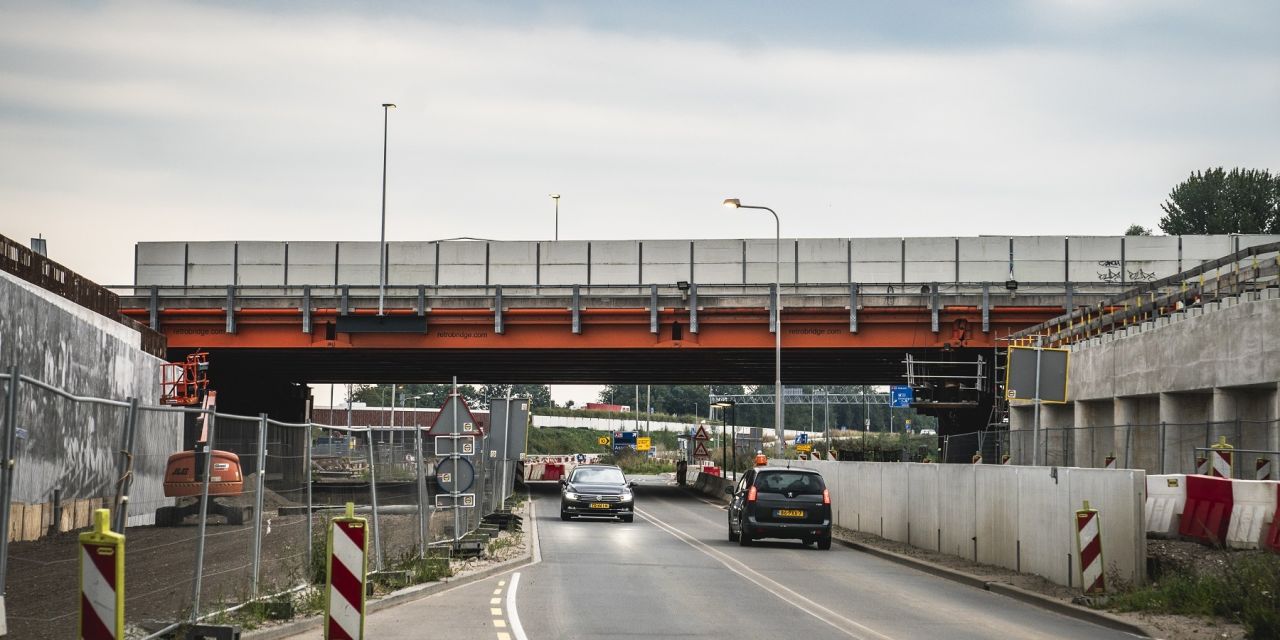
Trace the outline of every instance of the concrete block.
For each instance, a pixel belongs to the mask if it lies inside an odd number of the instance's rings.
[[[977,561],[1016,570],[1018,566],[1018,540],[1019,532],[1017,467],[998,465],[969,465],[975,468],[976,506],[975,529]]]
[[[1013,236],[1013,258],[1016,266],[1018,262],[1052,262],[1062,265],[1066,257],[1066,238],[1061,236]]]
[[[673,284],[680,281],[688,281],[690,277],[690,272],[688,264],[651,264],[646,262],[643,271],[643,284]],[[772,282],[772,275],[770,274],[769,282]],[[548,269],[544,266],[544,274]]]
[[[192,264],[187,267],[187,283],[192,286],[224,286],[232,284],[234,279],[233,265],[229,264],[204,264]]]
[[[289,284],[294,285],[334,285],[336,281],[336,269],[331,265],[298,265],[290,264],[288,272]]]
[[[1280,242],[1280,235],[1240,235],[1238,238],[1238,250],[1242,250],[1250,247],[1277,242]],[[1232,253],[1230,249],[1227,253]]]
[[[534,242],[493,242],[489,243],[489,265],[504,265],[522,267],[526,267],[531,271],[535,270],[538,262],[538,243]]]
[[[1177,274],[1179,272],[1177,259],[1161,260],[1136,260],[1130,259],[1126,255],[1125,270],[1125,282],[1131,284],[1152,281]],[[1173,255],[1177,256],[1175,251]]]
[[[852,281],[860,283],[902,283],[901,263],[897,262],[860,262],[855,260],[852,266]]]
[[[973,539],[976,535],[977,507],[976,481],[977,469],[985,465],[936,464],[938,471],[938,517],[940,533],[938,548],[940,552],[976,561],[976,547]]]
[[[695,265],[692,281],[701,284],[738,284],[743,282],[743,271],[741,262],[729,263],[705,263],[699,260]],[[630,279],[635,280],[634,272]]]
[[[379,268],[378,264],[350,264],[344,263],[339,265],[338,270],[338,284],[343,285],[362,285],[366,286],[371,285],[375,286],[379,284]]]
[[[884,537],[884,519],[882,481],[882,470],[885,465],[877,463],[852,463],[856,465],[853,469],[854,482],[858,488],[858,495],[862,496],[859,501],[855,524],[859,531]]]
[[[1126,262],[1149,261],[1171,261],[1175,263],[1175,269],[1178,253],[1178,244],[1179,238],[1175,236],[1126,236],[1124,240]]]
[[[1232,480],[1233,503],[1226,543],[1229,547],[1243,549],[1255,549],[1259,547],[1267,527],[1276,515],[1277,492],[1280,482],[1272,481]]]
[[[205,265],[232,264],[235,256],[235,242],[218,241],[216,242],[194,242],[188,243],[188,264],[194,264]]]
[[[440,243],[438,255],[441,266],[448,265],[485,265],[487,258],[488,243],[479,241],[449,241]],[[582,243],[584,248],[586,243]]]
[[[1062,282],[1067,275],[1064,261],[1059,260],[1055,261],[1020,260],[1016,260],[1014,264],[1014,278],[1022,282]]]
[[[850,250],[849,240],[841,238],[808,238],[796,240],[802,269],[810,263],[826,263],[847,264]]]
[[[928,262],[945,262],[953,265],[957,257],[956,240],[950,237],[909,237],[903,239],[905,259],[910,269],[911,263]]]
[[[1179,517],[1182,513],[1186,498],[1185,474],[1171,474],[1167,475],[1148,475],[1146,480],[1147,486],[1147,495],[1144,508],[1145,514],[1145,531],[1149,536],[1165,538],[1176,538],[1178,534]]]
[[[800,277],[802,282],[811,283],[831,283],[843,285],[849,282],[849,266],[843,262],[802,262],[800,266]]]
[[[138,242],[136,246],[135,266],[173,265],[184,265],[186,258],[186,243],[180,242]]]
[[[1145,472],[1141,470],[1072,469],[1059,469],[1060,478],[1065,470],[1070,491],[1067,502],[1068,514],[1059,527],[1068,529],[1067,545],[1073,561],[1073,573],[1079,569],[1075,538],[1073,513],[1087,500],[1092,508],[1097,509],[1101,520],[1103,557],[1108,573],[1118,575],[1121,580],[1138,585],[1146,583],[1146,524],[1144,513],[1147,485]],[[1072,584],[1078,584],[1078,579],[1072,576]]]
[[[907,474],[908,498],[908,543],[915,547],[937,551],[939,542],[940,518],[939,468],[945,465],[904,463]]]
[[[637,265],[613,264],[607,264],[601,265],[593,264],[591,270],[591,284],[621,285],[638,285],[638,270]]]
[[[1065,468],[1056,468],[1056,478],[1051,475],[1055,470],[1047,467],[1017,467],[1017,525],[1020,554],[1018,570],[1042,576],[1058,584],[1067,584],[1073,569],[1068,561],[1074,557],[1071,542],[1074,538],[1073,511],[1068,492],[1059,488],[1073,470]]]
[[[989,262],[1004,264],[1007,272],[1007,266],[1009,258],[1009,238],[993,236],[989,237],[965,237],[959,238],[959,259],[962,264],[967,263]]]
[[[541,268],[541,285],[569,285],[578,284],[583,285],[587,284],[587,274],[586,263],[580,264],[543,264]],[[651,281],[646,269],[646,279]]]
[[[443,259],[439,269],[440,284],[446,286],[461,286],[486,285],[486,274],[482,264],[479,269],[474,265],[446,263]]]
[[[684,264],[687,270],[690,257],[690,242],[679,240],[645,240],[643,244],[643,258],[646,265],[655,264]],[[772,252],[768,256],[772,260]]]
[[[766,263],[760,262],[748,262],[746,271],[747,275],[746,284],[768,284],[774,282],[776,269],[775,264],[771,261]],[[781,265],[781,280],[784,285],[794,283],[794,263],[785,261]]]
[[[1229,308],[1235,306],[1240,303],[1239,297],[1235,296],[1228,296],[1221,299],[1219,306],[1220,309],[1224,309]]]
[[[1231,236],[1225,235],[1190,235],[1181,237],[1182,245],[1182,269],[1186,270],[1197,266],[1205,261],[1220,258],[1233,252]]]
[[[639,259],[639,242],[632,240],[623,241],[591,241],[591,261],[593,266],[598,265],[628,265],[633,267],[633,274]]]
[[[1221,307],[1220,303],[1215,301],[1216,302],[1207,302],[1202,305],[1203,313],[1211,313],[1219,311],[1220,307]]]
[[[743,257],[743,240],[699,240],[693,242],[693,250],[694,260],[700,265],[704,263],[713,264],[719,263],[724,264],[737,264],[740,270]],[[769,241],[769,255],[772,260],[772,242]],[[792,241],[784,240],[784,250]],[[784,258],[788,255],[784,253]]]
[[[532,265],[498,264],[491,264],[489,272],[490,283],[497,285],[535,285],[538,274],[536,268]]]
[[[285,275],[284,264],[241,264],[237,270],[238,284],[248,286],[283,285]]]
[[[329,265],[331,268],[334,262],[337,243],[330,242],[299,241],[301,242],[288,242],[289,260],[291,266],[296,265]]]
[[[376,274],[376,266],[380,263],[379,254],[379,246],[377,242],[339,242],[337,250],[338,260],[342,265],[374,265]]]
[[[1268,287],[1261,291],[1260,300],[1273,300],[1280,299],[1280,288],[1274,287]]]
[[[906,265],[905,282],[912,283],[951,282],[956,281],[954,262],[920,262],[908,261]]]
[[[138,265],[135,270],[135,284],[140,286],[161,285],[183,285],[184,268],[181,264],[173,265],[151,265]]]
[[[1008,271],[1008,261],[974,261],[970,262],[962,261],[960,265],[960,282],[1002,282],[1007,279]]]
[[[251,241],[243,241],[238,243],[238,264],[243,265],[284,265],[286,248],[287,243],[281,242]]]
[[[1121,238],[1117,237],[1082,236],[1073,236],[1068,238],[1070,259],[1073,261],[1092,262],[1113,260],[1118,262],[1121,258]]]
[[[902,257],[902,238],[851,238],[850,243],[853,262],[888,262],[901,263]]]

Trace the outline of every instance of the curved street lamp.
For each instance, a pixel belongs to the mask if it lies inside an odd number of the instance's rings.
[[[387,138],[389,110],[397,106],[392,103],[383,103],[384,113],[384,146],[382,180],[381,232],[380,239],[380,263],[378,316],[384,315],[384,308],[387,270],[386,259],[386,236],[385,231],[386,193],[387,155]]]
[[[736,209],[754,209],[768,211],[775,219],[775,280],[773,294],[773,304],[775,311],[774,331],[775,335],[775,414],[776,456],[782,458],[784,450],[783,393],[781,370],[781,323],[780,276],[780,221],[776,212],[770,208],[762,206],[743,205],[737,197],[723,200],[723,206]]]

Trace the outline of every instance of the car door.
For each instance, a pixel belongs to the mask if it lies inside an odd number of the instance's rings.
[[[740,518],[746,496],[747,490],[754,480],[755,472],[751,470],[742,475],[735,487],[733,495],[728,509],[729,513],[730,526],[737,528],[740,523]]]

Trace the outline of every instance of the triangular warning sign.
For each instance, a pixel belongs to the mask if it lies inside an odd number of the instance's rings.
[[[484,430],[471,412],[465,400],[459,395],[451,394],[437,413],[427,434],[434,436],[445,435],[478,435],[483,436]]]
[[[704,425],[700,425],[695,435],[694,439],[700,441],[706,441],[710,439],[710,437],[707,432]]]
[[[695,448],[694,453],[694,458],[708,458],[710,457],[705,445],[703,442],[698,442]]]

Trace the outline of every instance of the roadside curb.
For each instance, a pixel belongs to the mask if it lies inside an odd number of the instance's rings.
[[[418,600],[455,587],[459,587],[491,577],[529,563],[534,560],[534,555],[537,543],[537,526],[532,504],[529,500],[529,526],[527,530],[530,542],[520,556],[507,560],[487,568],[458,578],[415,585],[398,590],[376,600],[369,601],[366,606],[366,615]],[[266,629],[246,631],[242,632],[240,637],[246,640],[279,640],[322,627],[324,614],[320,614]]]
[[[1154,631],[1138,623],[1134,623],[1114,615],[1067,602],[1000,581],[990,581],[968,573],[926,561],[861,543],[833,537],[834,541],[844,546],[968,586],[985,590],[995,594],[1011,598],[1040,608],[1107,628],[1148,638],[1159,637]]]

